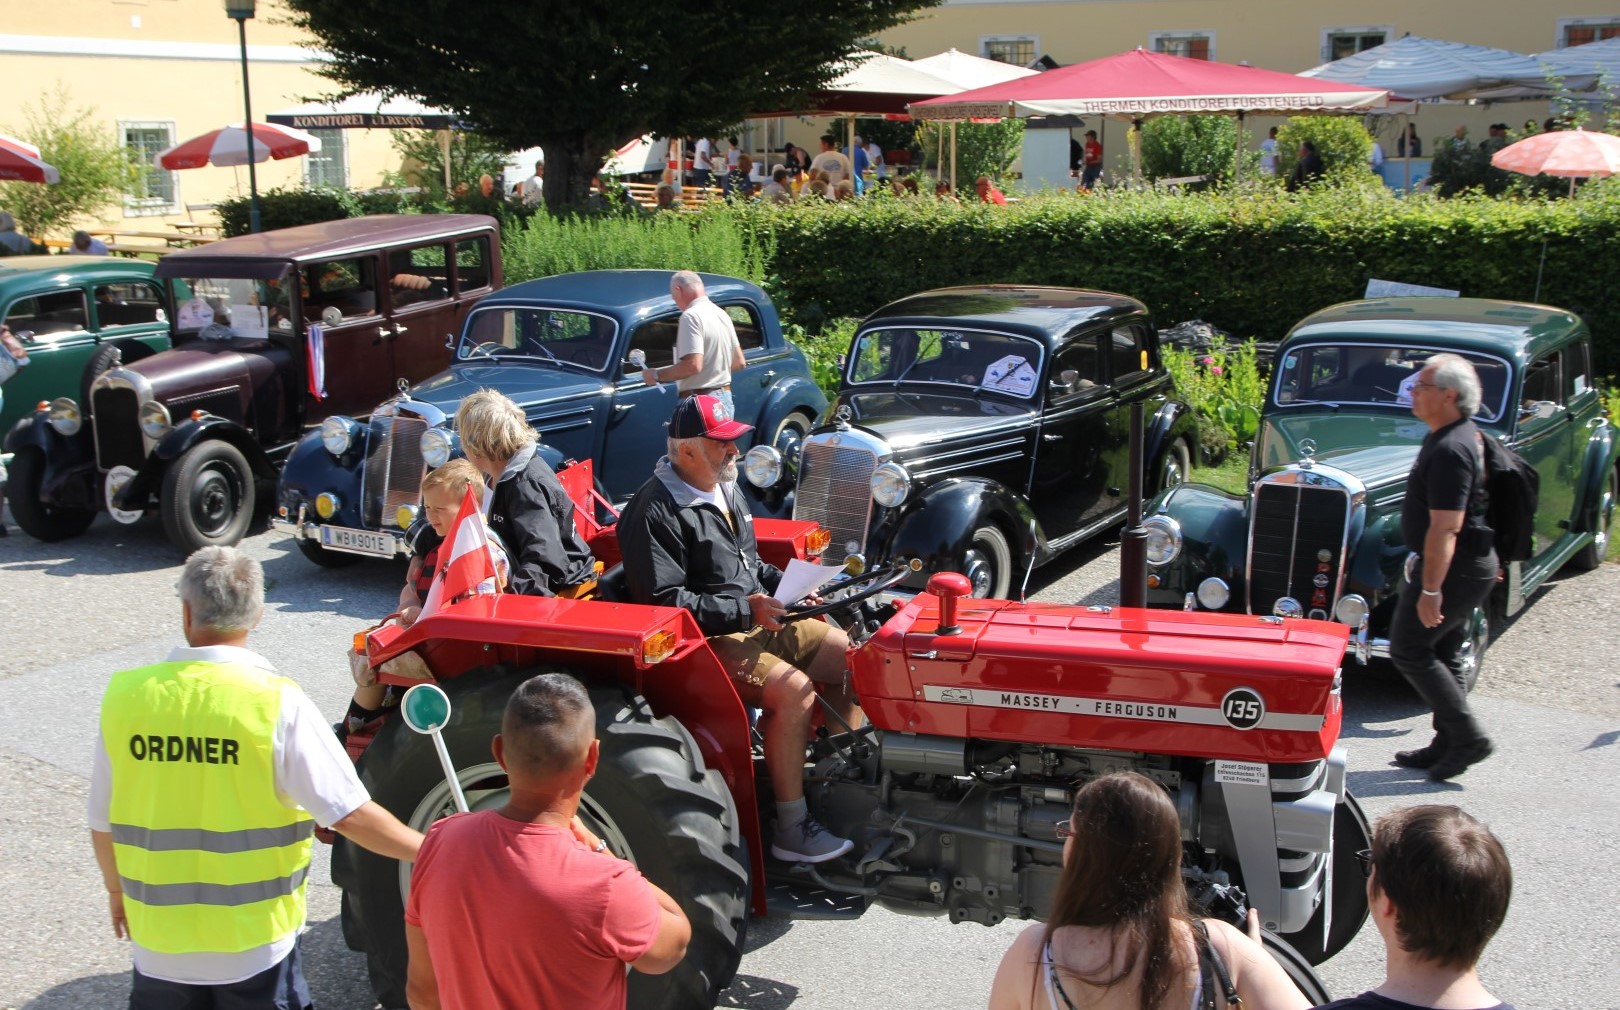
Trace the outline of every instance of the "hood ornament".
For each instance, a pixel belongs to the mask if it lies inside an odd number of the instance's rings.
[[[853,416],[852,408],[846,402],[838,406],[834,412],[834,421],[841,428],[846,429],[850,427]]]
[[[407,379],[402,377],[397,380],[396,387],[401,398],[407,398],[410,385]]]
[[[1308,469],[1314,465],[1314,457],[1318,450],[1316,440],[1306,437],[1299,442],[1299,450],[1301,455],[1300,466]]]

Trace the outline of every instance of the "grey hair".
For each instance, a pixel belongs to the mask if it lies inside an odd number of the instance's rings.
[[[699,274],[690,270],[681,270],[674,273],[671,278],[672,287],[678,288],[694,296],[702,296],[705,292],[705,286]]]
[[[263,573],[260,563],[236,547],[210,546],[198,549],[188,557],[177,585],[178,594],[190,611],[192,625],[219,633],[247,632],[257,625],[262,615],[264,603]]]
[[[1479,409],[1482,399],[1482,389],[1476,370],[1471,362],[1459,355],[1450,353],[1432,355],[1425,363],[1425,369],[1432,369],[1433,380],[1436,386],[1455,391],[1457,395],[1456,405],[1463,417],[1473,417]]]
[[[672,460],[678,457],[683,446],[700,442],[706,439],[702,436],[685,438],[666,437],[666,453]]]
[[[14,217],[11,213],[4,211],[0,211],[0,231],[15,231],[16,226]]]

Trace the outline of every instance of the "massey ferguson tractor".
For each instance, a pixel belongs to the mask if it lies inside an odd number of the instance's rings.
[[[748,919],[834,896],[849,917],[877,903],[894,911],[987,925],[1045,915],[1058,880],[1063,847],[1055,828],[1068,818],[1077,786],[1108,771],[1135,770],[1162,784],[1181,812],[1188,893],[1206,913],[1239,922],[1250,905],[1260,910],[1266,946],[1314,1003],[1328,998],[1311,968],[1344,947],[1366,919],[1366,900],[1354,853],[1368,845],[1366,820],[1346,789],[1339,670],[1348,636],[1344,625],[1306,620],[973,599],[963,575],[936,572],[921,595],[896,600],[886,592],[913,572],[901,565],[852,576],[796,619],[835,619],[852,634],[846,669],[869,724],[851,731],[830,714],[807,747],[807,801],[828,829],[856,842],[850,855],[811,867],[770,861],[768,779],[750,715],[688,611],[623,602],[610,576],[596,599],[579,601],[508,595],[472,597],[405,628],[387,627],[370,635],[367,653],[375,666],[412,649],[453,702],[442,735],[472,810],[501,806],[508,783],[489,751],[507,700],[518,683],[540,672],[566,671],[589,685],[597,713],[602,761],[579,810],[590,829],[681,903],[694,929],[685,962],[666,976],[631,975],[629,1005],[637,1009],[710,1007],[737,970]],[[402,915],[410,868],[337,839],[331,876],[342,889],[345,938],[365,954],[382,1005],[402,1007],[406,962]],[[432,742],[393,717],[372,735],[350,737],[362,779],[376,800],[420,831],[455,809]],[[775,563],[814,556],[822,534],[809,522],[755,519],[762,556]],[[563,473],[596,556],[611,564],[619,555],[613,528],[595,524],[589,468],[577,465]]]

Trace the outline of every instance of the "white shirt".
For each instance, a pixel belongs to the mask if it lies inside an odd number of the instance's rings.
[[[694,146],[693,165],[694,170],[705,171],[710,170],[711,152],[711,144],[707,138],[700,138]]]
[[[728,385],[731,380],[731,367],[734,350],[740,347],[733,322],[725,310],[704,296],[695,300],[680,316],[674,357],[678,362],[688,354],[701,353],[704,360],[699,371],[678,381],[681,392]]]
[[[537,206],[543,199],[543,176],[536,174],[523,181],[520,188],[520,194],[526,206]]]
[[[1374,171],[1381,167],[1385,160],[1384,152],[1379,142],[1374,141],[1371,148],[1370,157],[1370,166]]]
[[[1262,171],[1268,174],[1275,174],[1277,169],[1278,161],[1277,149],[1278,145],[1276,140],[1268,137],[1260,143]]]
[[[319,824],[327,827],[347,817],[370,799],[344,749],[317,708],[295,684],[284,685],[278,722],[273,739],[274,780],[278,801],[290,808],[307,810]],[[159,953],[132,942],[135,968],[145,975],[160,980],[205,985],[239,982],[275,966],[291,952],[302,926],[281,940],[244,951],[177,954]],[[94,831],[109,832],[112,779],[110,759],[99,731],[94,751],[87,811],[89,826]],[[232,646],[180,647],[171,652],[165,661],[231,663],[274,672],[268,660],[249,650]]]

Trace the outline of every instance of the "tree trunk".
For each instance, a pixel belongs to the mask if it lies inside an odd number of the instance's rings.
[[[582,136],[537,138],[545,154],[544,199],[548,210],[555,213],[569,207],[582,207],[588,202],[592,178],[598,173],[612,149],[608,146],[583,137]]]

